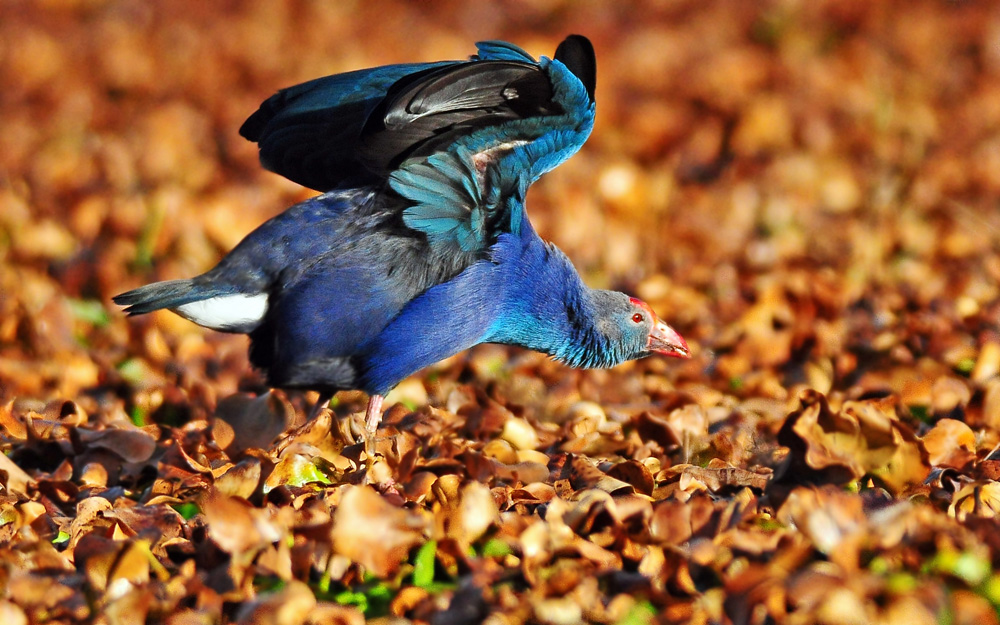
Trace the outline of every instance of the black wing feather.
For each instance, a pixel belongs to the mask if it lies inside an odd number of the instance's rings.
[[[557,48],[554,58],[562,63],[579,79],[586,89],[591,100],[595,100],[596,80],[596,55],[592,44],[586,37],[579,35],[569,35]]]
[[[360,156],[371,171],[392,172],[406,158],[430,154],[479,128],[497,125],[507,120],[554,114],[562,110],[552,102],[552,87],[548,78],[537,66],[509,61],[480,61],[440,69],[418,76],[407,77],[392,86],[381,103],[372,113],[362,132]]]
[[[427,156],[485,127],[502,126],[505,122],[565,114],[559,102],[555,101],[551,75],[519,48],[502,42],[484,42],[481,48],[494,58],[475,57],[471,60],[387,66],[325,77],[284,89],[265,101],[239,130],[244,137],[259,144],[261,161],[265,167],[298,183],[320,191],[379,185],[408,158]],[[592,103],[596,82],[596,65],[593,48],[585,37],[573,34],[560,44],[554,56],[583,84]]]

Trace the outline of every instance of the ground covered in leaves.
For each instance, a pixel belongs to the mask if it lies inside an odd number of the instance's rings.
[[[357,623],[368,620],[438,623],[900,624],[1000,622],[1000,292],[1000,9],[992,2],[891,1],[424,3],[147,0],[3,0],[0,14],[0,623]],[[325,74],[379,64],[464,57],[477,39],[502,38],[544,55],[571,31],[592,37],[599,57],[597,127],[585,150],[532,189],[528,210],[540,232],[566,249],[591,284],[636,292],[687,337],[695,356],[687,362],[650,359],[608,371],[572,371],[536,354],[485,345],[405,381],[389,399],[377,468],[399,484],[389,495],[358,485],[361,449],[348,440],[366,398],[343,392],[330,412],[303,423],[312,395],[269,393],[247,364],[245,339],[203,330],[167,313],[126,321],[109,296],[152,280],[188,277],[208,268],[254,226],[310,193],[263,171],[236,129],[277,88]]]

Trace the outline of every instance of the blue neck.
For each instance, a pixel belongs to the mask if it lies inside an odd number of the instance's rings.
[[[614,324],[605,323],[600,314],[602,300],[619,294],[591,289],[585,285],[569,260],[558,248],[541,240],[530,228],[526,219],[520,236],[503,235],[495,248],[494,260],[499,262],[505,273],[503,294],[498,293],[501,311],[482,341],[516,345],[548,354],[560,361],[577,368],[610,367],[629,359],[621,350],[621,341],[616,340]]]

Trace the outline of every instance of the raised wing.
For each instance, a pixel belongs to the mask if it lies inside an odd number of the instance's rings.
[[[569,157],[583,144],[593,127],[596,66],[593,49],[587,38],[573,34],[558,47],[554,59],[535,59],[513,44],[495,41],[477,43],[478,54],[467,61],[389,66],[323,78],[281,91],[270,99],[241,127],[241,134],[259,144],[264,166],[294,181],[321,191],[356,186],[381,186],[384,181],[401,200],[403,222],[407,227],[426,234],[431,243],[465,253],[482,251],[501,231],[517,231],[522,217],[523,198],[531,182]]]
[[[390,87],[402,78],[451,64],[445,62],[432,64],[400,64],[356,71],[320,78],[281,90],[269,98],[244,122],[239,131],[242,137],[259,144],[260,159],[265,168],[309,188],[325,191],[340,187],[359,186],[377,178],[359,162],[357,154],[361,131],[372,112],[384,98]]]

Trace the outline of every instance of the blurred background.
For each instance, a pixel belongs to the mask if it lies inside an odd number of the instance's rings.
[[[0,14],[0,400],[73,398],[93,407],[144,392],[146,403],[176,402],[198,412],[225,394],[260,383],[247,368],[245,338],[206,331],[166,312],[127,322],[109,298],[145,282],[193,276],[206,270],[255,226],[312,193],[261,169],[255,147],[236,134],[242,121],[275,90],[315,77],[380,64],[468,57],[479,39],[509,40],[535,55],[551,55],[565,34],[580,33],[592,38],[598,57],[598,119],[592,138],[576,157],[532,187],[528,211],[539,232],[566,250],[590,284],[636,292],[688,338],[697,354],[688,364],[649,361],[634,365],[673,384],[783,400],[802,385],[850,396],[895,392],[925,400],[938,376],[984,381],[1000,370],[998,288],[1000,262],[1000,5],[984,1],[903,0],[880,2],[789,0],[742,2],[696,0],[477,2],[110,0],[3,0]]]

